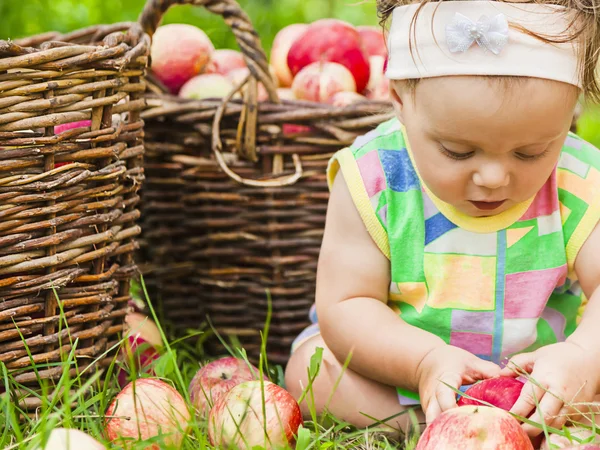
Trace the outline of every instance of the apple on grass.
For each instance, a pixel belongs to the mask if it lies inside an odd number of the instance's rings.
[[[115,398],[106,410],[105,434],[110,441],[126,449],[134,447],[138,449],[136,442],[145,441],[162,435],[160,442],[149,443],[144,450],[159,450],[165,446],[180,447],[190,423],[191,417],[184,399],[173,387],[166,383],[157,379],[145,378],[128,384]]]
[[[483,406],[466,405],[447,410],[436,418],[433,422],[429,424],[419,439],[416,450],[489,450],[493,449],[512,450],[533,450],[533,446],[528,436],[522,428],[520,423],[507,412],[498,408]]]
[[[54,428],[48,437],[45,446],[36,448],[36,450],[105,450],[105,446],[87,434],[77,429],[59,428]]]
[[[218,448],[234,448],[250,450],[256,446],[263,448],[270,449],[285,447],[294,442],[299,427],[303,424],[302,415],[298,403],[286,390],[271,382],[266,381],[261,385],[260,379],[239,384],[232,389],[217,402],[210,411],[208,426],[208,433],[211,444]]]
[[[226,357],[210,362],[197,371],[190,384],[189,388],[190,398],[192,403],[201,417],[206,417],[212,406],[218,402],[222,396],[228,392],[234,387],[243,382],[257,380],[260,373],[258,369],[241,359],[233,357]],[[265,375],[264,380],[269,380]]]
[[[322,19],[314,22],[299,36],[289,50],[287,62],[292,75],[296,76],[304,68],[312,63],[328,61],[338,63],[346,67],[354,77],[356,86],[354,91],[362,93],[367,86],[370,76],[370,67],[368,57],[357,29],[349,23],[336,19]]]

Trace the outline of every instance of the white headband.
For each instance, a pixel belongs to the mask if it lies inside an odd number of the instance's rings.
[[[573,43],[546,43],[515,28],[514,25],[522,27],[531,32],[552,38],[563,37],[570,22],[565,8],[557,5],[530,3],[509,3],[498,1],[446,1],[427,3],[422,7],[414,24],[413,20],[420,3],[397,7],[393,11],[392,21],[388,39],[389,58],[386,75],[390,79],[396,80],[454,75],[500,75],[534,77],[560,81],[581,87],[578,70],[576,47]]]

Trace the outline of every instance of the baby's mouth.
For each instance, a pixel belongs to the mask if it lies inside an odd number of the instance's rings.
[[[470,201],[470,203],[474,205],[477,209],[485,211],[492,211],[497,209],[503,205],[504,204],[506,200],[501,200],[503,201],[486,202],[488,201]]]

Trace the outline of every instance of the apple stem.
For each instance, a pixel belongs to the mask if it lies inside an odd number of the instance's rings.
[[[228,378],[226,374],[224,373],[221,374],[221,379],[223,380],[227,380]]]

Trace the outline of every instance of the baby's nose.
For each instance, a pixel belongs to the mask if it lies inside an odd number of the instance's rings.
[[[477,168],[479,169],[473,173],[473,181],[477,186],[492,189],[496,189],[507,186],[509,182],[509,175],[502,165],[498,164],[487,164]]]

